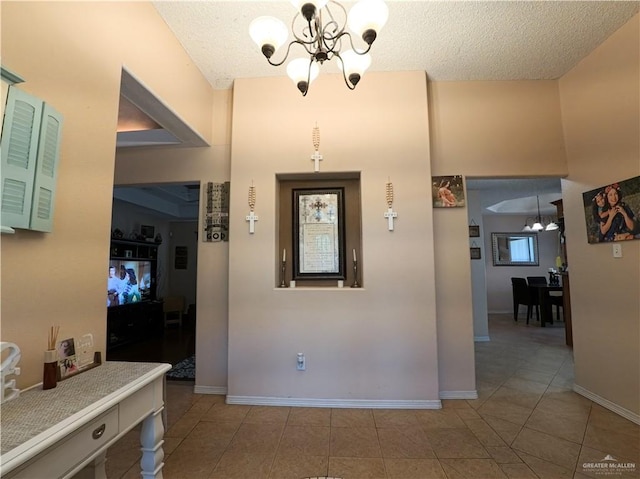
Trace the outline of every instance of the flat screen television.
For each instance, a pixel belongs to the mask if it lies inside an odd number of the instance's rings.
[[[155,261],[143,260],[118,259],[109,261],[107,296],[107,306],[111,307],[151,300],[155,299]]]

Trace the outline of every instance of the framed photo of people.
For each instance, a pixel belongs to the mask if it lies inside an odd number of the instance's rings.
[[[58,363],[60,372],[59,376],[62,379],[79,371],[78,359],[76,355],[75,343],[74,338],[66,338],[59,342],[57,346],[59,359]]]
[[[344,188],[308,189],[293,189],[293,279],[345,279],[345,263]]]
[[[69,337],[60,341],[57,345],[58,366],[57,379],[60,381],[68,378],[98,366],[102,363],[101,358],[101,353],[96,351],[92,334],[86,334],[78,338]]]
[[[432,176],[432,191],[433,207],[437,208],[458,207],[465,207],[465,201],[463,179],[462,175],[456,175],[452,176]]]
[[[583,193],[583,201],[588,243],[594,243],[611,242],[640,239],[640,221],[638,217],[640,210],[640,176],[606,185]]]

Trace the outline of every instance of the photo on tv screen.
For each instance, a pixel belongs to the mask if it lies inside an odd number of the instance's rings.
[[[152,283],[152,265],[150,261],[124,260],[113,260],[109,262],[108,277],[107,300],[107,306],[110,307],[134,303],[150,299]]]

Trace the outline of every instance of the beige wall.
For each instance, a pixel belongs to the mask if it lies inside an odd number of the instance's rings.
[[[398,198],[402,193],[397,182],[407,180],[405,170],[394,165],[392,171],[385,163],[362,162],[351,164],[349,158],[370,157],[367,145],[376,134],[352,141],[342,131],[359,131],[359,122],[367,126],[385,117],[388,100],[379,106],[380,99],[371,102],[377,106],[374,112],[370,106],[355,106],[353,110],[362,112],[363,119],[358,122],[349,117],[349,123],[341,127],[333,121],[320,122],[322,115],[330,115],[331,110],[327,105],[313,106],[309,120],[307,109],[322,82],[336,81],[332,76],[322,75],[304,100],[285,78],[280,78],[282,93],[268,95],[278,97],[278,106],[271,110],[259,101],[236,88],[232,96],[230,92],[216,92],[214,119],[214,145],[210,152],[190,152],[177,172],[173,166],[173,151],[119,152],[116,173],[116,184],[183,180],[220,181],[228,180],[231,130],[231,103],[244,105],[247,125],[243,131],[233,127],[234,149],[234,166],[246,176],[247,186],[266,168],[271,179],[258,189],[261,219],[257,224],[257,235],[269,226],[264,213],[265,202],[273,209],[276,203],[264,198],[265,188],[275,189],[274,173],[305,172],[312,171],[312,162],[308,160],[311,130],[318,120],[321,127],[321,151],[326,159],[321,165],[322,171],[357,170],[373,167],[383,180],[391,176]],[[440,157],[430,161],[441,170],[436,174],[478,173],[483,162],[474,158],[493,155],[501,159],[500,163],[485,170],[484,176],[524,176],[532,171],[527,161],[531,150],[541,151],[544,158],[556,156],[552,162],[537,162],[536,174],[552,176],[560,171],[565,173],[556,84],[551,82],[506,82],[499,85],[468,83],[432,83],[431,126],[425,120],[414,128],[438,134],[439,144],[430,146],[431,151],[440,152]],[[437,314],[439,390],[447,397],[475,391],[475,377],[466,209],[431,210],[428,198],[425,203],[434,220],[435,275]],[[199,244],[197,389],[220,391],[227,385],[226,340],[226,250],[223,244]],[[469,135],[476,141],[466,143],[463,162],[456,155],[450,168],[443,158],[444,153],[459,147],[459,136],[466,136],[467,130],[455,125],[481,122],[495,140],[491,142],[482,136]],[[393,151],[397,143],[376,145],[373,157],[401,157]],[[459,109],[458,98],[479,90],[482,97],[493,101],[472,100],[466,109]],[[233,186],[235,201],[240,211],[246,206],[246,190]],[[515,135],[521,140],[521,161],[514,161],[511,139]],[[363,82],[356,92],[338,91],[338,101],[345,104],[364,88]],[[247,156],[242,148],[251,148],[251,154],[261,156],[257,164],[246,165],[242,158]],[[366,276],[369,282],[368,239],[365,231]],[[411,138],[394,133],[394,141],[410,144]],[[246,236],[246,223],[236,222],[241,237]],[[268,258],[268,270],[273,269],[274,242]],[[272,287],[273,272],[259,277]],[[420,175],[425,182],[431,175],[426,165]],[[239,266],[237,257],[232,256],[230,262],[233,272]],[[290,362],[283,361],[285,377],[290,374]],[[381,226],[376,210],[372,213],[374,225]],[[345,314],[357,307],[348,301]],[[273,149],[278,152],[265,161],[265,155]],[[234,174],[233,185],[242,184],[242,180]],[[274,110],[282,114],[275,120],[270,117]],[[267,86],[254,87],[254,91],[266,91]],[[270,131],[276,129],[278,134],[268,135],[262,130]],[[286,130],[287,138],[283,140],[277,136]],[[557,125],[549,128],[537,133],[544,125]],[[291,115],[296,121],[283,123]],[[496,104],[504,105],[497,115]],[[238,239],[238,232],[232,231],[232,237]],[[244,218],[245,212],[234,216]],[[508,107],[508,101],[517,103]],[[233,117],[241,114],[237,109]]]
[[[571,282],[575,368],[575,382],[580,392],[594,395],[635,414],[636,423],[640,417],[640,240],[622,243],[623,258],[613,259],[611,244],[587,244],[582,203],[582,193],[607,184],[640,175],[639,104],[640,60],[640,16],[636,16],[560,80],[561,102],[570,176],[562,182]],[[635,212],[637,220],[640,212]]]
[[[391,401],[435,401],[439,400],[435,312],[433,238],[430,202],[430,174],[426,75],[422,72],[369,74],[353,93],[346,88],[338,75],[320,75],[304,99],[287,78],[235,80],[231,176],[231,227],[229,289],[229,395],[240,402],[248,397]],[[311,133],[316,121],[320,130],[321,171],[361,171],[362,249],[359,253],[366,275],[363,289],[274,289],[276,244],[276,173],[313,172]],[[395,187],[394,208],[400,213],[393,232],[387,231],[385,185],[389,176]],[[247,213],[247,191],[253,180],[257,191],[256,212],[260,218],[252,236],[243,218]],[[307,355],[307,371],[296,372],[295,359],[298,351]]]
[[[229,242],[209,243],[202,242],[200,237],[197,250],[198,264],[197,270],[196,347],[197,364],[196,373],[196,387],[202,392],[224,393],[227,382],[227,316],[228,292],[227,281],[229,265],[228,258]],[[115,180],[115,184],[123,184],[201,181],[200,214],[199,225],[203,224],[202,218],[207,182],[223,182],[229,180],[229,167],[230,149],[228,144],[216,144],[209,148],[141,150],[126,150],[118,152]],[[215,101],[217,105],[226,105],[231,92],[215,92]],[[218,124],[216,120],[226,116],[225,108],[216,108],[214,114],[214,123]],[[225,135],[214,136],[217,140],[224,141]]]
[[[472,299],[473,321],[473,332],[475,341],[485,341],[489,339],[487,298],[486,271],[485,263],[487,255],[487,249],[482,238],[486,230],[483,222],[481,200],[481,192],[476,190],[466,191],[468,222],[469,225],[479,225],[481,237],[471,237],[468,239],[469,247],[473,247],[480,248],[481,258],[478,260],[471,260],[471,277]]]
[[[563,176],[567,173],[559,111],[557,81],[513,81],[509,82],[430,82],[429,105],[432,174],[484,177]],[[433,212],[436,267],[436,295],[438,331],[440,384],[441,391],[462,391],[475,389],[473,307],[471,282],[472,274],[469,255],[468,221],[467,208],[437,209]],[[485,248],[483,252],[485,259],[490,252]],[[474,278],[483,276],[479,272]]]
[[[211,104],[211,89],[152,6],[146,3],[90,2],[2,2],[2,64],[26,79],[20,88],[48,102],[64,115],[64,120],[53,230],[51,234],[19,231],[14,235],[3,235],[1,247],[2,302],[1,306],[2,340],[14,342],[22,349],[21,374],[17,379],[19,387],[23,388],[41,381],[43,351],[46,347],[47,333],[51,324],[61,325],[61,336],[66,337],[92,333],[98,349],[104,353],[106,322],[105,293],[109,246],[116,126],[121,69],[123,64],[208,141],[212,131],[210,109],[201,106]],[[181,88],[176,88],[175,77],[180,76]],[[181,74],[166,74],[178,70]]]
[[[541,176],[566,176],[567,168],[559,107],[558,85],[556,81],[486,81],[482,82],[436,82],[431,85],[431,126],[432,168],[435,175],[455,174],[461,172],[466,176],[486,177]]]
[[[199,224],[203,224],[202,216],[207,182],[223,182],[230,180],[231,109],[233,96],[231,91],[214,91],[210,112],[213,127],[211,148],[127,149],[117,152],[114,183],[120,185],[128,184],[201,181]],[[201,392],[224,393],[227,385],[228,325],[228,274],[229,266],[227,242],[206,243],[199,240],[198,245],[197,297],[196,346],[197,365],[196,372],[196,389]]]

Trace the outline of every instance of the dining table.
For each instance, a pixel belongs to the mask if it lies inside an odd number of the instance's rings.
[[[546,323],[553,324],[553,316],[551,299],[549,293],[557,291],[563,292],[563,285],[533,284],[529,286],[530,290],[537,294],[540,311],[540,326],[544,328]],[[563,309],[563,316],[564,314],[564,307]]]

